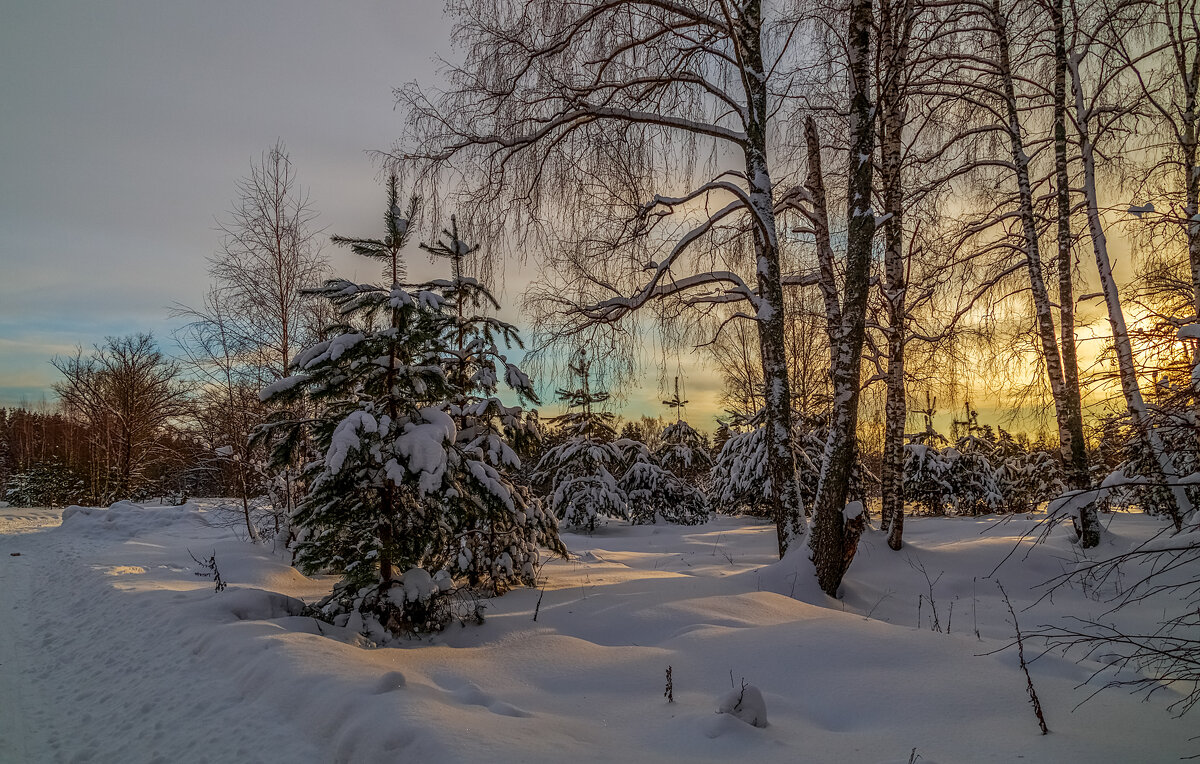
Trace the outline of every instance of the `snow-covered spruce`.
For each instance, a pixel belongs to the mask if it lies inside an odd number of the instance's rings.
[[[1066,490],[1065,478],[1061,460],[1045,450],[1027,450],[1015,442],[1004,430],[1000,430],[996,453],[992,461],[996,465],[995,480],[1001,495],[1004,509],[1009,512],[1034,512]]]
[[[996,443],[989,437],[972,434],[959,439],[954,446],[937,447],[946,440],[931,430],[914,437],[914,441],[905,446],[905,495],[926,514],[976,515],[994,512],[1031,512],[1065,491],[1062,462],[1049,452],[1024,448],[1002,430]]]
[[[766,514],[769,510],[768,502],[770,477],[767,471],[765,434],[761,425],[742,432],[734,432],[723,443],[715,461],[709,479],[710,493],[714,504],[723,512],[731,514],[742,512],[758,516]]]
[[[390,286],[333,280],[312,292],[329,300],[344,320],[329,329],[330,338],[295,356],[292,376],[262,391],[264,399],[287,401],[308,396],[319,413],[309,423],[277,422],[272,427],[289,431],[284,447],[308,434],[321,456],[306,466],[307,492],[297,511],[297,564],[306,571],[332,570],[344,573],[344,580],[316,610],[331,621],[346,616],[371,635],[440,628],[451,615],[451,598],[462,589],[500,593],[513,584],[533,584],[541,546],[562,554],[554,521],[532,494],[510,478],[521,463],[512,445],[529,431],[522,407],[502,405],[493,395],[501,378],[524,400],[534,400],[528,378],[500,355],[496,339],[517,340],[513,326],[468,313],[482,301],[496,302],[480,284],[459,274],[452,280],[405,286],[394,279]],[[399,253],[408,237],[408,223],[396,213],[394,188],[386,217],[388,236],[384,240],[338,239],[359,254],[388,262],[387,274],[398,280],[403,271]]]
[[[949,494],[950,508],[953,514],[978,516],[1002,509],[1002,496],[996,480],[996,472],[987,454],[977,447],[972,447],[960,441],[958,448],[947,448],[943,455],[947,458],[946,482],[953,488]]]
[[[687,525],[703,523],[708,519],[708,502],[704,494],[689,482],[670,471],[651,462],[639,460],[630,466],[620,481],[619,487],[626,495],[630,521],[636,524],[656,523],[660,519],[666,522]]]
[[[549,487],[549,503],[555,515],[567,526],[577,527],[589,532],[606,519],[630,519],[629,499],[615,475],[623,475],[628,465],[640,457],[644,460],[648,455],[643,445],[628,439],[601,440],[593,429],[591,434],[573,436],[544,453],[535,470],[534,481]]]
[[[627,519],[629,511],[627,497],[616,479],[638,457],[648,457],[645,447],[635,441],[617,438],[612,413],[593,410],[593,406],[608,399],[607,392],[590,390],[590,371],[586,348],[580,348],[577,359],[569,365],[570,371],[581,379],[579,388],[556,390],[556,396],[567,405],[567,413],[551,420],[558,443],[543,454],[535,469],[533,481],[547,490],[550,507],[563,524],[590,532],[605,519]]]
[[[761,413],[748,419],[735,417],[726,430],[732,433],[723,443],[713,463],[708,482],[710,501],[717,511],[732,514],[741,512],[761,516],[767,513],[770,475],[767,470],[765,433]],[[796,453],[797,481],[807,511],[811,511],[816,495],[827,430],[822,422],[806,421],[796,414],[791,441],[801,447]],[[860,459],[856,459],[852,469],[848,501],[863,500],[866,468]]]
[[[704,435],[691,427],[687,421],[680,419],[667,426],[661,433],[661,444],[654,452],[655,461],[664,469],[681,478],[694,482],[708,474],[713,464],[707,439]]]

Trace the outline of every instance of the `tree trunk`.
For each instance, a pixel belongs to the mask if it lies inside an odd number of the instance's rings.
[[[824,592],[834,597],[856,550],[860,527],[853,525],[848,533],[844,511],[850,479],[857,454],[856,437],[860,388],[860,368],[869,286],[871,246],[875,228],[874,212],[871,207],[872,157],[874,146],[874,108],[869,99],[869,65],[872,0],[851,0],[848,35],[850,116],[849,121],[850,155],[848,186],[848,233],[842,318],[831,371],[833,399],[829,430],[817,494],[814,525],[810,543],[819,584]]]
[[[1077,127],[1084,170],[1084,187],[1089,227],[1117,357],[1120,382],[1132,423],[1151,456],[1151,478],[1169,491],[1160,491],[1162,501],[1177,531],[1182,529],[1182,516],[1190,506],[1184,488],[1174,473],[1158,432],[1150,425],[1133,358],[1131,345],[1107,248],[1107,241],[1100,217],[1096,184],[1094,148],[1090,140],[1087,110],[1084,103],[1078,56],[1071,56],[1068,61],[1074,94]]]
[[[1194,317],[1200,322],[1200,167],[1198,153],[1200,117],[1197,113],[1197,92],[1200,87],[1200,50],[1194,47],[1192,57],[1186,55],[1185,37],[1180,36],[1176,44],[1185,55],[1177,55],[1176,62],[1184,92],[1184,108],[1181,115],[1183,131],[1181,147],[1185,172],[1185,202],[1186,230],[1192,289]],[[1192,390],[1195,402],[1200,406],[1200,343],[1196,344],[1193,357]],[[1200,42],[1193,39],[1192,46],[1200,46]]]
[[[1002,13],[999,0],[992,0],[992,24],[997,40],[1000,73],[1014,169],[1017,177],[1019,197],[1019,213],[1024,241],[1024,249],[1036,319],[1036,328],[1054,405],[1061,457],[1070,480],[1079,480],[1073,474],[1076,463],[1073,456],[1076,440],[1079,448],[1083,447],[1081,424],[1080,420],[1078,440],[1072,436],[1072,418],[1065,375],[1053,318],[1052,305],[1043,278],[1038,236],[1029,173],[1029,157],[1025,154],[1010,56],[1006,17]],[[1059,288],[1063,287],[1062,267],[1066,267],[1068,280],[1070,275],[1069,231],[1067,227],[1066,262],[1062,264],[1064,224],[1069,225],[1069,218],[1060,206],[1059,217],[1059,250],[1060,263]],[[1061,331],[1064,338],[1071,334],[1073,347],[1073,325],[1064,324]],[[1065,134],[1062,146],[1062,171],[1065,175]],[[1059,176],[1057,181],[1061,192],[1067,191],[1068,187]],[[1059,149],[1056,126],[1056,174]],[[1078,397],[1078,385],[1076,379],[1075,392]]]
[[[901,81],[907,63],[909,15],[906,1],[893,8],[892,0],[880,0],[879,58],[882,63],[880,102],[881,193],[886,221],[884,227],[884,292],[888,324],[886,332],[887,348],[885,423],[881,471],[882,497],[881,528],[888,533],[888,546],[896,551],[902,547],[904,512],[903,476],[905,427],[907,418],[906,392],[904,368],[906,315],[905,310],[906,292],[903,237],[902,132],[905,120]]]
[[[1071,212],[1067,149],[1066,114],[1066,94],[1067,62],[1063,0],[1054,0],[1050,7],[1055,37],[1054,132],[1058,260],[1057,264],[1060,341],[1063,371],[1063,410],[1066,420],[1063,429],[1067,437],[1060,445],[1068,487],[1073,490],[1085,490],[1091,487],[1082,424],[1081,399],[1074,328],[1075,322],[1070,216]],[[1094,503],[1088,503],[1079,510],[1080,545],[1084,548],[1095,548],[1099,543],[1102,529]]]
[[[756,0],[744,6],[736,40],[748,75],[745,82],[750,104],[745,155],[746,169],[752,212],[762,224],[755,228],[756,273],[758,292],[763,304],[757,317],[765,394],[767,465],[770,482],[769,498],[777,528],[778,550],[781,558],[791,545],[806,534],[803,503],[796,477],[795,456],[793,449],[791,400],[785,349],[785,311],[779,248],[776,232],[771,184],[766,151],[768,109],[766,83],[761,45],[761,3]]]

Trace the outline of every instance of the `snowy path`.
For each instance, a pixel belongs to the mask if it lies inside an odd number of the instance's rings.
[[[162,597],[131,597],[112,582],[122,571],[102,565],[103,544],[81,535],[61,535],[46,529],[55,514],[0,509],[0,762],[8,764],[107,762],[162,764],[272,761],[315,762],[323,760],[317,748],[272,708],[245,704],[234,679],[220,666],[179,648],[179,629],[153,611],[162,606]]]

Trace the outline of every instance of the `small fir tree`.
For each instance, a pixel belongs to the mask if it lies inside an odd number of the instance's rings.
[[[905,457],[903,472],[904,494],[907,500],[919,507],[924,514],[941,515],[945,514],[951,490],[945,479],[949,466],[941,450],[929,443],[918,440],[904,445]]]
[[[747,419],[731,412],[730,421],[723,423],[728,434],[718,452],[709,476],[710,497],[719,510],[732,515],[741,512],[756,516],[765,516],[768,511],[767,499],[770,477],[767,471],[765,433],[757,417]]]
[[[638,460],[627,469],[618,486],[626,495],[630,521],[636,524],[656,523],[660,519],[669,523],[688,525],[700,524],[707,520],[709,511],[708,502],[703,492],[671,471],[649,461]]]
[[[656,462],[664,469],[683,479],[694,483],[711,471],[713,463],[707,438],[682,419],[682,410],[688,401],[682,399],[679,390],[679,381],[676,377],[675,382],[674,397],[662,402],[676,411],[677,421],[665,427],[660,436],[661,444],[654,452]]]
[[[754,515],[763,515],[770,478],[766,470],[765,438],[761,413],[747,419],[730,411],[730,422],[722,424],[728,434],[719,450],[709,477],[709,496],[721,512],[735,513],[741,511]],[[796,415],[793,426],[793,442],[801,448],[796,452],[797,480],[806,511],[810,511],[816,497],[827,430],[824,422]],[[861,459],[856,459],[852,471],[847,502],[864,501],[867,470]]]
[[[396,206],[396,183],[392,178],[385,220],[388,234],[382,239],[334,238],[358,254],[383,261],[390,286],[333,280],[312,292],[331,301],[343,321],[330,328],[330,338],[296,355],[291,376],[265,389],[263,398],[287,401],[307,395],[319,410],[304,432],[292,426],[279,457],[308,435],[321,455],[305,470],[309,487],[294,519],[299,530],[296,561],[305,571],[340,570],[345,579],[317,609],[326,619],[355,623],[371,635],[438,628],[450,617],[449,599],[463,583],[497,592],[514,583],[533,584],[540,545],[564,554],[555,525],[540,503],[509,477],[521,464],[510,443],[525,434],[523,408],[502,406],[492,395],[502,377],[521,399],[534,400],[528,378],[496,351],[495,337],[516,338],[513,326],[469,315],[461,304],[479,298],[494,301],[483,287],[459,279],[404,285],[402,252],[411,228]],[[471,337],[469,353],[450,339]]]
[[[1061,460],[1047,451],[1024,446],[1013,438],[1011,434],[1000,428],[998,434],[997,448],[992,460],[999,463],[996,469],[996,480],[1006,512],[1034,512],[1043,504],[1062,494],[1066,489]]]
[[[623,475],[630,464],[638,460],[649,461],[649,455],[644,446],[636,441],[616,437],[612,413],[593,410],[593,406],[609,399],[609,393],[590,389],[590,367],[585,347],[578,351],[578,360],[569,365],[569,370],[580,379],[580,387],[573,389],[558,389],[557,398],[566,404],[567,412],[554,420],[561,441],[545,453],[536,467],[534,479],[549,489],[549,504],[563,524],[579,528],[590,533],[603,519],[628,519],[630,510],[627,496],[615,475]]]
[[[662,402],[676,411],[677,421],[664,429],[658,438],[659,444],[649,457],[639,456],[627,469],[619,482],[619,487],[626,494],[630,521],[636,524],[655,523],[659,521],[688,525],[703,523],[707,520],[709,508],[706,496],[693,482],[696,477],[704,474],[711,465],[704,437],[682,420],[682,408],[688,402],[679,395],[679,383],[676,377],[674,398]]]

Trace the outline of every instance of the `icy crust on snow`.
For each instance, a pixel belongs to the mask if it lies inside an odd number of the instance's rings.
[[[1108,763],[1174,760],[1197,752],[1189,719],[1173,719],[1163,709],[1178,693],[1166,687],[1146,702],[1118,690],[1102,694],[1070,713],[1096,687],[1080,685],[1105,664],[1045,654],[1029,665],[1053,734],[1042,737],[1029,709],[1006,610],[993,579],[1003,580],[1024,626],[1106,611],[1113,581],[1101,590],[1066,588],[1044,601],[1039,585],[1079,562],[1067,528],[1055,528],[1045,545],[1013,547],[1045,517],[908,519],[905,547],[894,554],[878,532],[867,530],[838,600],[817,589],[804,544],[777,560],[773,526],[728,516],[690,527],[607,524],[592,535],[563,534],[572,558],[546,564],[541,589],[518,589],[488,602],[486,623],[374,650],[358,625],[334,626],[299,614],[299,601],[316,602],[333,582],[305,578],[286,565],[286,554],[238,540],[235,525],[212,522],[208,509],[120,506],[71,513],[62,529],[0,536],[0,613],[0,645],[25,651],[0,656],[0,698],[24,697],[19,720],[6,704],[0,722],[0,752],[17,750],[22,761],[437,761],[537,762],[606,761],[906,762],[915,746],[923,762]],[[1153,535],[1163,523],[1137,515],[1103,515],[1109,530],[1098,553],[1117,554]],[[757,728],[735,712],[716,713],[743,679],[760,693],[743,695],[741,708],[770,725]],[[413,569],[393,592],[423,596],[444,582]],[[215,557],[229,588],[216,593],[188,552]],[[1126,627],[1150,624],[1162,607],[1152,604],[1113,616]],[[108,531],[122,522],[140,527],[136,541]],[[666,666],[673,667],[674,703],[662,697]]]

